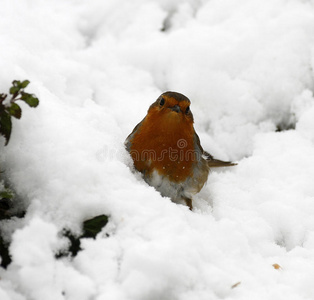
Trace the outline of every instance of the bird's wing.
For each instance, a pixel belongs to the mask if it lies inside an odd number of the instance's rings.
[[[236,163],[228,162],[215,159],[212,155],[203,149],[200,143],[200,141],[199,137],[195,131],[194,132],[195,142],[197,151],[201,153],[202,158],[206,160],[208,164],[209,167],[222,167],[233,166],[237,165]]]
[[[143,122],[145,118],[141,121],[141,122],[137,124],[133,130],[126,139],[124,143],[125,146],[128,152],[130,152],[131,145],[131,141],[136,131],[139,129]]]

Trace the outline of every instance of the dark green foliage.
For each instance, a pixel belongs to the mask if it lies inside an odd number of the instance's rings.
[[[7,145],[10,139],[12,128],[12,122],[11,117],[16,117],[14,118],[20,119],[22,115],[22,111],[20,107],[16,102],[17,100],[23,101],[31,107],[37,107],[39,103],[38,99],[35,95],[27,93],[24,90],[30,82],[28,80],[20,81],[14,80],[12,83],[12,87],[9,89],[9,93],[11,96],[10,100],[7,94],[0,94],[0,135],[4,136],[6,141],[5,145]]]
[[[0,190],[0,210],[1,208],[1,200],[6,200],[10,201],[13,197],[14,195],[12,191],[6,188],[4,190]]]
[[[12,86],[9,90],[9,98],[8,94],[0,93],[0,133],[5,139],[5,145],[7,145],[9,141],[11,136],[12,126],[12,117],[20,119],[22,115],[22,111],[20,106],[15,101],[23,101],[31,107],[35,107],[39,105],[39,101],[36,96],[25,92],[24,89],[28,86],[30,82],[28,80],[20,81],[15,80],[12,82]],[[13,202],[14,195],[12,191],[4,185],[3,181],[0,177],[0,220],[9,219],[13,216],[18,217],[24,217],[25,212],[20,212],[12,211],[14,200]],[[5,268],[10,264],[11,258],[8,249],[9,245],[4,242],[2,237],[1,228],[0,229],[0,246],[1,266]]]
[[[21,95],[21,98],[20,99],[24,101],[31,107],[37,107],[39,103],[39,99],[34,96],[30,94],[24,93],[22,91]]]
[[[283,123],[277,124],[276,132],[280,132],[288,130],[294,130],[296,126],[296,123],[291,122],[287,123],[281,122]]]
[[[64,230],[64,232],[62,233],[64,237],[68,238],[70,245],[68,249],[62,252],[57,254],[56,257],[58,258],[70,255],[73,257],[77,255],[78,252],[82,250],[81,247],[81,241],[79,241],[83,238],[91,238],[95,239],[97,235],[108,222],[108,217],[104,215],[100,215],[91,219],[84,221],[83,226],[83,234],[77,237],[72,234],[70,230]]]
[[[20,107],[16,103],[12,103],[10,107],[7,108],[7,111],[9,115],[13,116],[18,119],[22,118],[21,117],[22,112]]]
[[[39,100],[33,95],[25,92],[24,89],[29,85],[30,81],[26,80],[22,81],[15,80],[12,82],[12,86],[9,90],[9,98],[8,94],[0,93],[0,133],[5,139],[5,145],[7,145],[10,139],[12,130],[12,117],[20,119],[22,115],[22,111],[20,106],[16,102],[20,100],[25,102],[31,107],[35,107],[39,105]],[[0,219],[6,218],[8,217],[7,212],[11,207],[7,207],[13,197],[13,193],[8,189],[4,189],[1,186],[2,182],[0,177]]]
[[[73,257],[77,255],[78,252],[82,250],[80,244],[81,246],[80,238],[82,237],[76,237],[68,230],[64,230],[63,235],[64,237],[68,238],[69,242],[69,248],[66,250],[62,252],[57,254],[56,257],[58,258],[69,255]]]
[[[9,211],[12,207],[12,200],[14,196],[13,192],[9,189],[4,187],[1,187],[1,181],[0,184],[0,220],[5,219],[9,217]]]
[[[9,211],[12,207],[12,199],[14,195],[13,194],[9,189],[5,188],[2,190],[0,190],[0,220],[9,218],[10,217],[8,213]],[[9,254],[8,246],[9,245],[4,242],[2,237],[1,234],[1,229],[0,232],[0,248],[1,266],[5,268],[10,264],[11,260],[11,258]]]
[[[9,113],[1,109],[1,106],[0,109],[0,134],[4,136],[6,141],[6,144],[4,145],[7,145],[11,135],[12,125],[11,117]],[[2,105],[0,102],[0,106]]]
[[[108,217],[104,215],[100,215],[91,219],[84,221],[83,226],[83,233],[82,237],[85,238],[95,238],[96,236],[108,222]]]
[[[6,268],[11,262],[12,261],[9,253],[8,246],[3,240],[1,234],[0,236],[0,250],[1,262],[1,266],[4,268]]]

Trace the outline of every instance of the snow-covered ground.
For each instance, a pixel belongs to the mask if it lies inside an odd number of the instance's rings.
[[[27,210],[26,218],[2,221],[0,225],[7,239],[12,239],[10,250],[13,260],[7,270],[0,269],[0,300],[137,300],[294,299],[314,299],[314,97],[314,0],[145,0],[2,0],[0,26],[0,92],[6,92],[14,79],[31,81],[28,91],[34,93],[41,101],[36,110],[24,105],[22,120],[14,121],[12,137],[6,148],[1,137],[1,166]],[[212,171],[206,186],[195,198],[193,212],[164,198],[131,170],[132,163],[123,146],[124,139],[144,116],[150,104],[166,89],[181,92],[191,99],[196,128],[204,148],[218,158],[238,161],[238,166],[229,169]],[[96,239],[83,239],[83,250],[73,259],[56,259],[55,254],[66,245],[59,232],[65,227],[79,233],[82,221],[101,214],[110,215],[110,221]]]

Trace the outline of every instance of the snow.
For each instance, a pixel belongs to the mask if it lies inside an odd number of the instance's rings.
[[[314,2],[309,0],[197,0],[135,0],[81,1],[3,0],[1,5],[0,32],[0,92],[7,92],[12,80],[31,80],[28,90],[40,98],[40,104],[35,110],[24,105],[22,120],[14,120],[12,136],[8,147],[1,138],[1,168],[12,183],[21,203],[27,210],[25,218],[1,221],[1,230],[11,242],[10,250],[12,261],[7,270],[0,269],[0,300],[30,300],[179,299],[314,299],[314,186],[314,100],[313,96],[314,40]],[[205,187],[194,199],[194,211],[190,212],[186,206],[174,204],[145,183],[139,174],[133,172],[131,160],[122,143],[134,127],[145,115],[150,104],[166,89],[181,92],[191,99],[196,128],[204,148],[217,158],[238,161],[237,167],[212,172]],[[56,259],[55,254],[66,245],[60,233],[65,227],[79,234],[83,221],[100,214],[110,215],[110,222],[95,239],[83,239],[81,252],[73,259]]]

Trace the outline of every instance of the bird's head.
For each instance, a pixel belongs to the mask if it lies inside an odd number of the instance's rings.
[[[182,94],[176,92],[172,92],[168,91],[160,95],[156,101],[151,105],[148,111],[148,115],[153,118],[160,122],[179,123],[183,123],[181,122],[192,124],[193,122],[193,115],[190,109],[191,102],[187,97]]]

